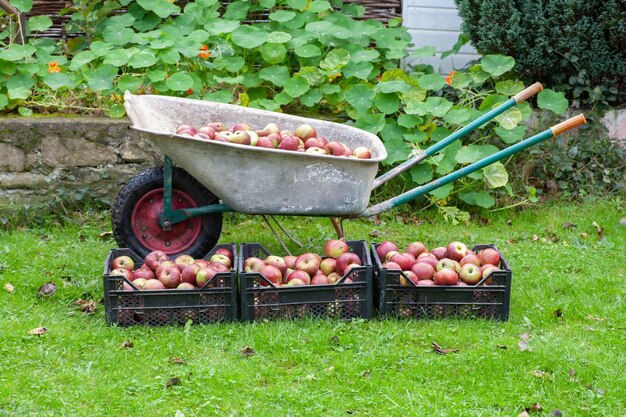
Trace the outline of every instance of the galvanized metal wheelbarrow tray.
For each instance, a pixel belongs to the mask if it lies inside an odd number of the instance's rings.
[[[541,84],[536,83],[412,158],[377,178],[378,164],[387,158],[385,147],[376,135],[347,125],[233,105],[206,101],[153,95],[136,95],[126,92],[124,105],[131,122],[131,128],[139,132],[157,146],[164,154],[163,208],[159,218],[160,227],[166,232],[178,223],[201,216],[233,211],[251,214],[324,216],[344,218],[367,217],[382,213],[549,138],[556,136],[585,122],[584,115],[577,116],[461,169],[378,204],[369,207],[371,191],[521,102],[542,90]],[[244,123],[260,128],[271,122],[276,123],[283,129],[295,130],[301,124],[308,123],[314,126],[319,135],[342,142],[351,147],[366,146],[371,150],[372,159],[359,159],[262,148],[216,141],[208,141],[174,134],[177,126],[184,124],[198,126],[217,121],[230,125]],[[176,164],[219,198],[219,203],[196,207],[174,208],[172,202],[172,164]]]

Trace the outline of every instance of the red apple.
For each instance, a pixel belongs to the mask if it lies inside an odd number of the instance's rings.
[[[334,284],[339,281],[342,277],[339,273],[335,272],[333,272],[327,276],[329,284]]]
[[[129,281],[133,281],[133,272],[127,269],[121,268],[116,268],[111,271],[110,275],[113,276],[121,276],[125,278],[125,279]]]
[[[419,256],[417,260],[416,259],[416,263],[426,263],[430,265],[435,269],[438,263],[438,259],[435,256],[431,254],[427,254],[427,256]]]
[[[204,125],[206,126],[203,126],[197,130],[197,133],[202,133],[208,136],[210,139],[214,139],[216,133],[212,126]]]
[[[347,266],[351,264],[355,264],[362,265],[361,261],[358,255],[354,253],[349,252],[340,255],[336,260],[336,269],[339,274],[343,276],[345,273]]]
[[[160,250],[155,251],[151,252],[145,257],[144,262],[148,267],[154,271],[156,271],[159,263],[169,260],[169,256],[164,252]]]
[[[441,270],[436,272],[434,276],[434,283],[437,285],[456,285],[458,282],[458,276],[457,272],[449,268],[445,268]]]
[[[130,291],[134,290],[131,285],[124,281],[122,285],[123,285],[123,288],[121,288],[125,291]],[[145,279],[140,279],[143,280]]]
[[[320,266],[320,262],[317,254],[310,253],[306,253],[297,257],[297,258],[294,264],[294,269],[299,270],[306,271],[309,275],[313,275],[318,270]]]
[[[327,151],[322,148],[316,147],[312,147],[305,150],[306,154],[307,153],[322,155],[327,155],[328,153]]]
[[[277,134],[280,133],[280,127],[275,123],[269,123],[259,132],[259,136],[267,136],[273,133]]]
[[[181,135],[185,135],[193,136],[196,132],[195,128],[191,127],[193,126],[182,124],[184,125],[180,125],[176,128],[175,133]]]
[[[249,273],[252,272],[259,272],[261,268],[265,265],[265,263],[262,259],[255,257],[248,257],[244,262],[243,267],[245,272]]]
[[[215,262],[211,262],[210,261],[209,266],[219,272],[227,272],[231,269],[222,263]]]
[[[269,255],[264,260],[266,265],[270,265],[275,267],[278,268],[281,273],[281,276],[285,276],[288,267],[286,263],[282,257],[273,255]]]
[[[225,129],[225,124],[221,122],[210,122],[212,123],[207,123],[206,126],[210,127],[216,132],[224,131],[226,128]]]
[[[479,266],[469,263],[463,266],[459,274],[459,278],[464,282],[470,285],[475,285],[482,279],[482,275]]]
[[[417,284],[419,286],[434,286],[435,284],[436,283],[432,280],[419,280]]]
[[[208,267],[210,262],[204,259],[196,259],[194,263],[200,266],[201,267]]]
[[[195,259],[191,256],[186,254],[182,254],[175,258],[174,262],[181,272],[182,272],[185,267],[194,263]]]
[[[417,285],[417,284],[419,280],[416,275],[411,271],[403,271],[404,275],[400,275],[399,278],[400,285],[407,286],[411,285],[406,280],[407,277],[413,284]]]
[[[403,271],[408,270],[410,269],[413,264],[413,262],[410,258],[405,255],[400,253],[395,253],[397,254],[392,255],[389,260],[390,262],[394,262],[400,266]]]
[[[304,145],[306,149],[313,148],[319,148],[323,149],[325,145],[324,141],[321,138],[317,137],[312,137],[307,139],[306,138]]]
[[[390,270],[402,270],[401,266],[394,262],[387,262],[383,264],[382,263],[382,267]]]
[[[465,256],[460,260],[460,265],[463,266],[466,264],[473,264],[477,266],[481,266],[481,263],[478,257],[474,254],[469,254]]]
[[[178,285],[176,289],[181,290],[188,290],[197,288],[192,284],[187,282],[182,282],[182,283]]]
[[[420,254],[428,252],[427,251],[427,247],[421,242],[412,242],[407,246],[406,251],[407,253],[411,253],[416,259]]]
[[[323,285],[330,284],[328,277],[325,275],[321,274],[319,275],[315,275],[311,280],[310,285]]]
[[[425,262],[417,262],[411,266],[411,271],[415,274],[419,280],[429,280],[433,278],[435,271],[434,267],[430,264]]]
[[[336,141],[332,141],[327,143],[324,147],[324,148],[328,153],[329,154],[335,156],[344,156],[345,152],[345,146],[341,143]]]
[[[210,257],[209,262],[212,263],[219,263],[224,265],[229,269],[231,268],[232,264],[232,263],[231,259],[227,256],[223,254],[220,254],[216,253]]]
[[[343,143],[344,147],[344,155],[342,156],[351,157],[355,157],[357,156],[353,155],[354,151],[353,149],[344,144]]]
[[[259,273],[264,276],[267,280],[276,286],[279,286],[282,282],[282,274],[280,270],[276,267],[272,265],[265,265],[260,269]],[[264,280],[260,280],[260,283],[263,287],[268,285]]]
[[[306,271],[302,270],[294,270],[287,278],[287,285],[291,280],[295,279],[299,279],[306,283],[307,284],[311,283],[311,276]]]
[[[301,279],[297,278],[293,279],[286,284],[286,286],[294,287],[305,286],[307,285],[307,283]]]
[[[398,248],[396,244],[390,241],[385,241],[376,246],[376,252],[378,256],[381,261],[384,261],[388,252],[393,251],[398,251]]]
[[[439,260],[445,257],[446,257],[447,248],[445,247],[438,247],[436,248],[431,250],[430,253],[433,255]]]
[[[410,253],[406,252],[405,252],[401,254],[407,257],[411,260],[411,264],[415,263],[416,261],[416,257]]]
[[[163,283],[164,286],[168,288],[176,288],[181,282],[181,273],[177,266],[172,263],[172,265],[167,265],[163,267],[164,268],[159,267],[160,271],[156,274],[156,278]]]
[[[288,268],[294,269],[294,265],[297,258],[297,256],[289,255],[287,255],[283,257],[283,259],[287,265]]]
[[[282,137],[282,139],[278,145],[278,149],[293,151],[297,150],[299,145],[299,138],[295,136],[289,135],[287,135]]]
[[[463,257],[467,255],[468,248],[465,244],[461,242],[456,241],[448,244],[446,248],[446,257],[456,261],[460,261]]]
[[[228,257],[231,261],[232,263],[233,257],[233,256],[230,250],[226,248],[219,248],[215,250],[214,254],[220,254]]]
[[[259,138],[257,141],[256,146],[259,147],[274,149],[277,147],[277,143],[271,140],[269,137],[264,136]]]
[[[143,290],[147,280],[143,278],[137,278],[137,279],[133,281],[133,285],[138,289],[141,290]],[[132,286],[130,289],[132,290]],[[124,284],[126,284],[125,282]]]
[[[195,286],[196,282],[196,276],[202,268],[199,264],[195,263],[187,266],[182,270],[181,275],[181,282],[185,283],[189,283]]]
[[[115,258],[112,262],[112,266],[111,264],[112,269],[126,269],[130,271],[134,270],[135,264],[133,260],[130,256],[128,256],[122,255],[124,256],[119,256]]]
[[[499,253],[496,249],[492,248],[487,248],[482,250],[478,254],[478,258],[483,265],[488,264],[498,266],[500,262],[501,257]]]
[[[384,262],[389,262],[392,256],[401,253],[395,250],[392,250],[388,252],[387,253],[384,259]]]
[[[251,126],[245,123],[238,123],[234,125],[229,129],[232,132],[252,130]]]
[[[443,258],[437,262],[436,271],[439,271],[443,269],[448,268],[455,270],[458,273],[456,265],[454,261],[448,258]]]
[[[210,283],[209,286],[214,286],[214,283],[211,283],[211,281],[218,271],[210,266],[209,267],[201,268],[197,273],[195,277],[195,281],[198,288],[202,288],[208,283]]]
[[[161,290],[166,289],[165,285],[160,280],[156,279],[148,279],[145,284],[144,284],[142,289],[145,290]]]
[[[322,260],[320,264],[320,269],[323,273],[323,274],[327,276],[332,273],[336,271],[336,260],[333,258],[329,257]]]
[[[170,266],[174,266],[177,268],[178,268],[173,261],[168,260],[160,263],[157,267],[155,273],[157,280],[159,276],[159,275],[163,269]]]
[[[133,281],[139,278],[149,279],[153,279],[157,277],[156,276],[154,272],[144,264],[139,268],[133,271],[132,274],[131,281]]]
[[[497,267],[490,264],[487,264],[482,267],[481,268],[482,275],[482,279],[489,277],[492,273],[496,271],[500,271],[501,269]],[[486,285],[491,285],[493,281],[492,278],[488,278],[485,282]]]
[[[349,252],[349,247],[347,243],[341,240],[336,239],[332,239],[325,242],[324,248],[324,253],[329,257],[336,259],[341,255],[345,253]]]

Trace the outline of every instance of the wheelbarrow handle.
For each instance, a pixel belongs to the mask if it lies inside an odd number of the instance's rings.
[[[474,130],[501,114],[510,108],[525,100],[541,91],[544,87],[538,82],[530,86],[492,110],[466,125],[445,138],[426,149],[419,152],[416,156],[393,168],[374,180],[373,189],[376,188],[436,153],[453,142],[465,136]]]
[[[584,115],[580,114],[532,137],[526,139],[485,158],[464,167],[443,177],[437,179],[427,184],[417,187],[402,194],[371,207],[362,212],[358,217],[368,217],[382,213],[425,194],[431,191],[467,175],[498,161],[506,158],[518,152],[543,141],[561,134],[582,124],[586,123]]]

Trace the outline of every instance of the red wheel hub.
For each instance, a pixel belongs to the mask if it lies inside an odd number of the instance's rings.
[[[173,225],[169,231],[164,231],[159,223],[159,217],[163,212],[163,188],[151,191],[143,196],[134,207],[131,217],[131,225],[133,233],[142,246],[152,251],[161,250],[168,254],[184,252],[196,241],[201,232],[202,222],[198,216]],[[196,201],[187,194],[179,190],[172,189],[172,210],[197,207]]]

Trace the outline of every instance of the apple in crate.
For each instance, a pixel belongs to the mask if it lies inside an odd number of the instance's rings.
[[[419,280],[417,285],[420,286],[432,286],[436,285],[434,281],[429,279],[427,280]]]
[[[472,254],[468,254],[459,261],[460,265],[463,266],[467,264],[473,264],[477,266],[481,266],[481,263],[477,255],[470,253]]]
[[[244,271],[248,273],[253,272],[259,272],[261,268],[265,265],[265,263],[262,259],[255,257],[250,257],[245,260],[243,265]]]
[[[402,271],[402,268],[397,263],[393,262],[390,261],[383,264],[382,265],[383,268],[390,270],[395,270]]]
[[[125,279],[129,281],[133,281],[133,272],[127,269],[121,268],[116,268],[111,271],[110,275],[113,276],[121,276],[125,278]]]
[[[134,269],[135,264],[133,260],[130,256],[122,255],[124,256],[119,256],[117,257],[113,260],[111,265],[112,269],[126,269],[130,271]]]
[[[433,249],[429,252],[433,255],[439,260],[445,257],[447,257],[446,252],[447,254],[447,248],[445,247],[438,247]]]
[[[197,288],[192,284],[187,282],[182,282],[181,285],[180,283],[176,289],[181,290],[188,290]]]
[[[309,284],[311,283],[311,279],[310,274],[303,270],[294,270],[287,278],[287,285],[291,280],[298,279],[302,281],[306,283],[304,284]]]
[[[407,277],[413,284],[417,285],[417,284],[419,280],[417,276],[411,271],[403,271],[404,275],[400,275],[399,278],[400,285],[407,286],[411,285],[410,284],[406,279]]]
[[[412,265],[410,270],[415,274],[418,280],[432,280],[434,275],[435,271],[434,267],[430,264],[425,262],[417,262]]]
[[[217,263],[225,265],[227,269],[231,269],[232,263],[231,259],[227,256],[223,254],[220,254],[216,253],[210,257],[209,262],[212,263]]]
[[[478,254],[478,258],[482,265],[488,264],[498,266],[501,258],[499,253],[496,249],[492,248],[488,248],[481,250]]]
[[[327,277],[329,284],[334,284],[338,282],[342,277],[339,273],[335,272],[332,273],[327,276]]]
[[[336,259],[341,255],[349,251],[349,247],[347,243],[341,240],[336,239],[332,239],[325,242],[324,248],[324,253],[329,257]]]
[[[219,248],[215,250],[214,254],[220,254],[228,257],[231,261],[232,263],[233,257],[232,253],[229,249],[225,248]]]
[[[214,269],[218,272],[227,272],[231,269],[222,263],[214,262],[210,262],[209,267],[213,268]]]
[[[203,267],[196,263],[187,266],[182,270],[181,275],[181,283],[189,283],[195,286],[196,282],[196,277],[198,273]]]
[[[482,274],[479,266],[469,263],[463,266],[459,274],[460,279],[467,284],[472,285],[476,285],[482,278]]]
[[[468,254],[468,249],[465,244],[461,242],[456,241],[448,244],[446,248],[446,257],[456,261],[459,261]]]
[[[456,272],[459,273],[461,269],[461,267],[459,263],[458,262],[448,258],[443,258],[437,262],[436,271],[439,271],[446,268],[452,269]]]
[[[284,285],[292,287],[306,286],[307,284],[306,282],[298,278],[294,278],[296,279],[293,279],[286,284]]]
[[[354,253],[349,252],[341,255],[336,259],[336,269],[339,274],[343,276],[345,274],[346,270],[349,265],[354,264],[361,266],[362,264],[360,259],[358,255]]]
[[[286,272],[288,268],[288,266],[284,259],[282,257],[274,255],[268,255],[264,260],[264,261],[266,265],[270,265],[275,267],[281,272],[281,276],[286,276]]]
[[[320,262],[317,254],[309,253],[305,253],[298,256],[294,264],[294,270],[300,270],[306,272],[309,276],[314,275],[320,266]]]
[[[206,283],[211,281],[218,272],[217,270],[209,266],[210,267],[205,267],[200,269],[197,273],[195,279],[196,285],[200,288],[205,287]]]
[[[376,252],[380,260],[384,262],[385,259],[388,252],[393,251],[398,251],[398,248],[396,244],[390,241],[385,241],[381,243],[376,247]]]
[[[167,260],[169,261],[164,261],[160,263],[157,267],[155,271],[156,277],[158,280],[158,277],[162,270],[167,267],[172,266],[178,268],[173,261]]]
[[[204,259],[196,259],[194,263],[195,264],[199,265],[201,267],[205,267],[209,266],[209,261],[208,261]]]
[[[151,252],[147,255],[144,260],[144,264],[155,272],[158,266],[161,262],[169,260],[169,256],[165,252],[160,250],[155,251]]]
[[[176,288],[181,282],[181,273],[177,266],[172,262],[171,266],[170,264],[166,265],[163,267],[159,267],[159,271],[156,275],[157,279],[162,282],[165,287],[170,288]]]
[[[156,279],[150,279],[146,281],[146,282],[143,286],[142,290],[162,290],[167,288],[165,286],[160,280]]]
[[[458,275],[456,271],[449,268],[445,268],[436,272],[434,276],[434,283],[437,285],[456,285],[458,282]]]
[[[405,252],[412,254],[415,258],[416,258],[423,253],[427,253],[427,247],[421,242],[411,242],[407,247]]]
[[[282,274],[280,270],[276,267],[272,265],[265,265],[260,269],[259,273],[264,276],[267,280],[276,286],[280,286],[282,282]],[[260,284],[263,286],[269,286],[265,280],[260,280]]]
[[[183,271],[185,267],[194,263],[195,259],[191,256],[186,254],[182,254],[175,258],[174,262],[181,272]]]
[[[137,278],[137,279],[133,281],[133,284],[137,289],[142,290],[143,290],[145,285],[148,280],[147,280],[143,278]],[[130,288],[131,290],[133,289],[131,288]]]
[[[154,272],[144,264],[140,267],[132,272],[132,277],[131,281],[133,281],[139,278],[149,279],[153,279],[157,277],[156,276]]]
[[[329,257],[324,259],[323,259],[321,263],[320,264],[320,270],[323,274],[327,276],[332,273],[336,271],[336,259]]]
[[[311,280],[310,284],[313,285],[325,285],[330,284],[329,280],[327,276],[322,274],[317,274],[319,275],[315,275]]]
[[[416,259],[416,263],[426,263],[430,265],[435,269],[439,261],[438,260],[435,256],[430,253],[427,254],[423,254],[421,255]]]
[[[399,253],[396,253],[389,257],[389,262],[394,262],[400,266],[403,271],[408,270],[410,269],[413,264],[413,262],[410,258],[403,254]]]

